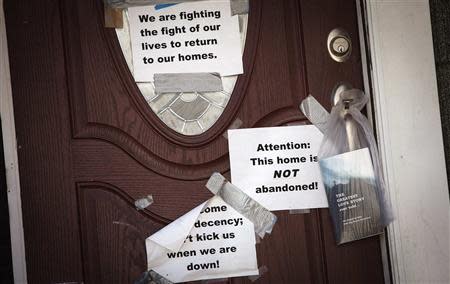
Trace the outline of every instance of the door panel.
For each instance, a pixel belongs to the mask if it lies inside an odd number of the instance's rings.
[[[146,264],[145,242],[141,241],[147,237],[147,232],[161,229],[165,220],[144,211],[138,211],[133,208],[133,201],[114,186],[107,184],[95,182],[77,183],[81,229],[84,276],[84,283],[133,283],[141,273]],[[105,259],[111,260],[105,262]]]
[[[331,91],[337,82],[348,81],[359,88],[362,84],[355,3],[351,1],[325,0],[251,0],[244,60],[244,74],[240,75],[230,101],[218,122],[205,133],[195,136],[184,136],[165,126],[151,110],[134,82],[121,51],[115,32],[103,27],[103,5],[101,0],[44,0],[31,3],[21,0],[7,0],[5,4],[15,112],[17,125],[28,277],[30,283],[53,283],[77,281],[87,283],[131,283],[146,269],[144,239],[211,196],[204,186],[212,172],[219,171],[229,177],[227,139],[222,135],[237,118],[244,122],[243,127],[277,126],[306,120],[298,110],[299,103],[310,93],[329,109]],[[268,267],[268,272],[259,279],[258,283],[382,283],[383,279],[379,238],[374,237],[337,247],[334,240],[330,218],[326,209],[304,214],[275,213],[279,218],[273,232],[257,245],[258,263]],[[353,53],[348,63],[335,63],[327,54],[326,41],[329,31],[336,27],[344,27],[353,39]],[[136,211],[133,201],[152,193],[155,202],[145,210]],[[229,283],[249,283],[248,278],[232,278]]]

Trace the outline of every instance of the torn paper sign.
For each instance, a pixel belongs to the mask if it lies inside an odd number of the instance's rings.
[[[130,7],[128,10],[134,70],[134,77],[137,82],[144,82],[153,81],[155,73],[218,73],[222,76],[242,74],[243,70],[241,41],[238,16],[232,16],[230,9],[230,0],[211,0],[209,1],[197,1],[179,4],[161,9],[157,9],[153,6]]]
[[[314,125],[304,125],[300,126],[292,126],[228,130],[232,183],[261,205],[270,210],[284,210],[318,208],[328,207],[327,200],[318,163],[317,155],[323,135]]]
[[[256,242],[253,223],[247,219],[226,203],[218,195],[214,197],[193,209],[164,228],[146,239],[146,245],[149,270],[153,270],[174,283],[206,279],[258,275],[258,269],[255,246]]]

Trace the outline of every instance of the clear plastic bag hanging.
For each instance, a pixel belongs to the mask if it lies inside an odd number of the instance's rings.
[[[367,104],[369,97],[359,90],[353,89],[341,93],[339,102],[333,107],[325,128],[323,140],[318,155],[323,179],[327,194],[331,216],[333,220],[336,242],[340,244],[382,233],[384,229],[393,219],[391,207],[388,200],[376,143],[369,121],[361,112],[362,108]]]

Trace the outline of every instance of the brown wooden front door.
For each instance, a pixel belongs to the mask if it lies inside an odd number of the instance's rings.
[[[244,74],[239,77],[228,105],[215,125],[203,134],[192,136],[181,135],[164,125],[151,110],[136,85],[124,59],[114,30],[104,28],[102,0],[43,0],[39,1],[7,0],[5,6],[19,157],[28,279],[30,283],[54,283],[73,282],[96,283],[133,283],[146,268],[144,239],[211,196],[204,186],[212,172],[219,171],[229,177],[227,141],[222,134],[237,118],[243,122],[242,127],[274,126],[307,121],[298,110],[299,103],[310,93],[329,109],[331,105],[330,93],[337,82],[346,81],[362,89],[362,77],[355,0],[251,0],[247,38],[244,56]],[[383,275],[379,237],[374,237],[340,246],[335,245],[328,211],[324,209],[305,214],[275,213],[279,218],[273,232],[257,245],[258,264],[269,269],[257,283],[382,283]],[[354,42],[353,54],[348,62],[339,64],[329,57],[326,46],[328,33],[338,26],[348,31]],[[136,211],[134,201],[151,193],[156,201],[144,211]],[[233,278],[230,283],[250,282],[247,278]]]

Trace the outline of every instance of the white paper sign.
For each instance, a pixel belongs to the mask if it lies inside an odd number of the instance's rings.
[[[241,43],[239,31],[238,16],[231,16],[230,0],[212,0],[210,1],[199,1],[182,3],[162,9],[156,10],[154,6],[144,6],[128,8],[135,80],[139,82],[153,81],[153,74],[158,73],[180,73],[217,72],[223,76],[243,74]]]
[[[316,208],[328,207],[327,199],[321,177],[317,156],[323,135],[315,126],[307,125],[303,126],[294,126],[228,130],[232,183],[238,187],[260,204],[270,210],[282,210]]]
[[[258,275],[255,241],[255,235],[253,223],[236,211],[219,197],[215,196],[208,201],[200,205],[151,236],[146,241],[148,264],[148,269],[154,271],[175,283],[196,280],[243,276]]]

